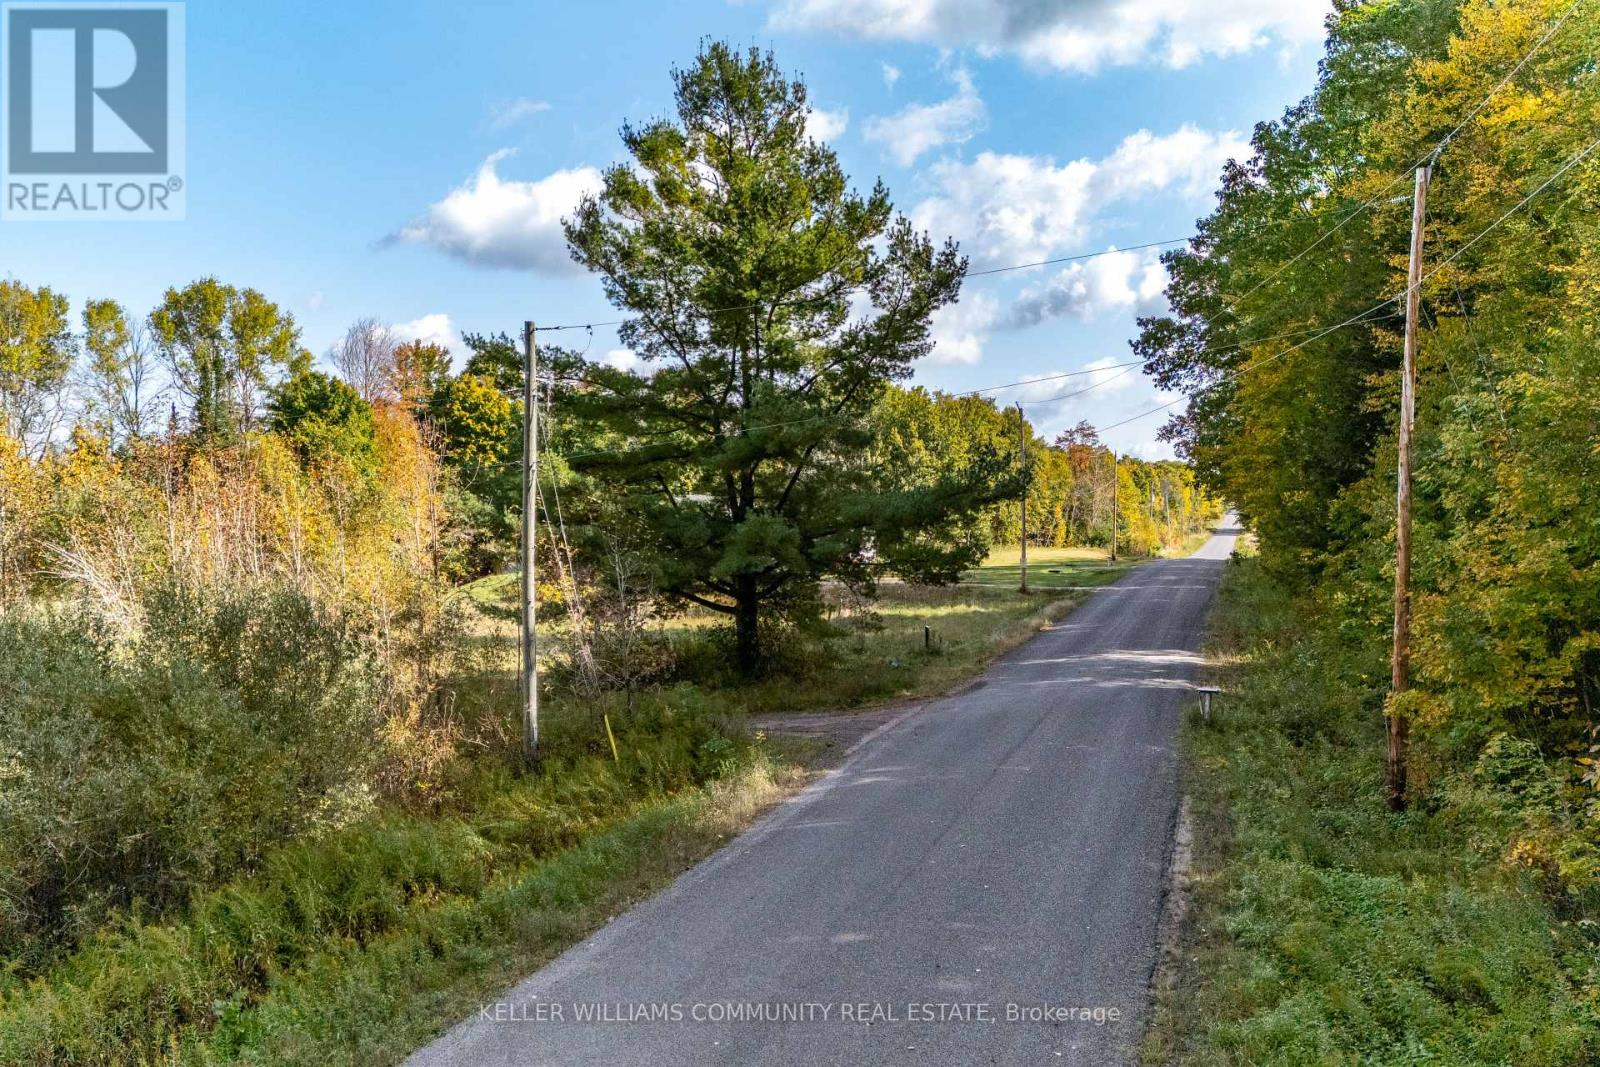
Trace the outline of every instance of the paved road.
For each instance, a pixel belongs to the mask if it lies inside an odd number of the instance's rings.
[[[1120,1063],[1139,1036],[1176,805],[1175,730],[1195,668],[1203,618],[1236,531],[1224,527],[1192,558],[1151,563],[1098,592],[1065,620],[998,662],[967,690],[910,713],[867,740],[840,769],[650,901],[605,928],[413,1057],[417,1065],[779,1065]],[[603,1006],[612,1021],[577,1021]],[[760,1013],[755,1021],[725,1021],[740,1010]],[[1034,1016],[1010,1021],[1012,1004]]]

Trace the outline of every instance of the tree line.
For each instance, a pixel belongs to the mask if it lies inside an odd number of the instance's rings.
[[[1422,731],[1424,780],[1509,739],[1548,760],[1569,803],[1593,805],[1600,673],[1600,529],[1597,525],[1600,327],[1600,163],[1591,151],[1600,105],[1600,19],[1565,0],[1422,0],[1410,4],[1339,4],[1316,92],[1255,132],[1253,157],[1228,167],[1216,210],[1202,221],[1194,247],[1166,255],[1173,315],[1145,320],[1138,347],[1162,387],[1186,390],[1193,400],[1164,430],[1211,490],[1233,501],[1260,537],[1263,560],[1283,581],[1307,590],[1358,651],[1369,677],[1386,678],[1393,568],[1399,371],[1413,167],[1422,160],[1435,166],[1425,225],[1414,449],[1413,690],[1387,707]],[[1545,843],[1530,850],[1560,866]]]
[[[539,484],[546,557],[564,573],[584,569],[598,586],[616,584],[608,570],[624,559],[663,608],[693,606],[727,616],[743,669],[759,668],[764,630],[815,619],[823,581],[869,591],[884,574],[930,583],[954,582],[996,543],[1016,543],[1025,489],[1033,544],[1116,544],[1128,555],[1151,554],[1196,532],[1214,511],[1183,464],[1115,460],[1085,424],[1048,443],[991,399],[947,396],[902,384],[931,346],[931,314],[958,298],[966,263],[955,244],[915,232],[881,185],[855,192],[831,148],[808,135],[806,85],[781,73],[771,54],[709,42],[691,65],[674,72],[678,114],[622,131],[628,155],[565,224],[571,251],[629,317],[619,332],[644,369],[624,370],[553,345],[540,346],[547,455]],[[165,545],[136,564],[148,570],[161,554],[333,590],[339,602],[387,601],[355,576],[401,571],[455,583],[510,566],[520,518],[523,350],[508,334],[465,335],[460,369],[441,346],[399,339],[379,321],[359,320],[325,356],[334,373],[318,369],[291,314],[259,292],[208,278],[172,290],[142,318],[109,300],[89,300],[76,326],[60,293],[10,280],[0,285],[0,432],[8,502],[0,511],[0,596],[17,599],[29,581],[75,573],[114,594],[165,515]],[[138,484],[124,499],[160,498],[111,536],[90,536],[87,515],[119,511],[110,498],[86,509],[65,488],[81,470]],[[189,506],[225,511],[201,523],[173,517]],[[192,495],[208,478],[227,487],[210,498]]]

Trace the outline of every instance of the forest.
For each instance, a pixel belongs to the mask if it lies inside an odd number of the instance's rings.
[[[1163,428],[1209,489],[1235,504],[1260,553],[1234,566],[1215,640],[1240,694],[1231,723],[1194,732],[1197,793],[1212,806],[1191,995],[1178,994],[1162,1054],[1204,1062],[1417,1062],[1423,1048],[1442,1062],[1591,1063],[1597,1054],[1595,921],[1600,914],[1600,585],[1600,391],[1600,265],[1597,53],[1600,24],[1592,5],[1561,0],[1340,3],[1314,94],[1254,131],[1252,158],[1233,164],[1194,244],[1166,256],[1172,314],[1143,320],[1138,347],[1149,373],[1192,398]],[[1432,167],[1422,235],[1412,502],[1410,689],[1391,689],[1401,363],[1415,168]],[[1409,728],[1405,787],[1384,810],[1384,718]]]
[[[643,366],[629,372],[540,338],[537,546],[545,729],[532,765],[520,749],[516,621],[526,374],[520,331],[465,335],[456,354],[365,318],[319,355],[283,304],[212,276],[173,287],[148,311],[103,296],[74,305],[45,281],[0,280],[0,1061],[19,1064],[395,1059],[511,967],[541,959],[712,847],[795,781],[794,760],[745,721],[751,712],[870,703],[949,686],[1122,566],[1194,543],[1220,512],[1186,463],[1112,455],[1087,422],[1051,439],[991,395],[951,395],[906,384],[935,308],[956,298],[966,261],[895,216],[884,188],[855,195],[830,149],[804,135],[805,85],[784,79],[770,56],[711,44],[678,78],[679,118],[624,132],[639,167],[666,169],[647,187],[623,164],[566,225],[573,256],[601,276]],[[1056,564],[1032,597],[969,578],[1020,536],[1026,495],[1029,544]],[[727,163],[687,159],[715,119],[717,86],[760,133],[748,155]],[[755,236],[788,243],[764,275],[733,247]],[[788,293],[754,318],[729,293]],[[693,184],[691,166],[727,166],[727,185]],[[695,244],[703,218],[733,219],[711,246]],[[852,294],[865,294],[874,314],[851,318]]]

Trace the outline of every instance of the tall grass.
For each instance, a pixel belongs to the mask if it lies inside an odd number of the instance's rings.
[[[1389,812],[1382,800],[1382,700],[1387,681],[1380,647],[1365,634],[1345,630],[1268,580],[1253,561],[1237,561],[1229,569],[1214,630],[1228,694],[1211,723],[1191,720],[1186,733],[1188,781],[1197,815],[1194,907],[1177,982],[1161,997],[1145,1051],[1146,1062],[1200,1064],[1515,1064],[1519,1067],[1577,1067],[1600,1062],[1600,974],[1595,901],[1553,897],[1540,877],[1507,859],[1507,824],[1484,813],[1510,799],[1494,766],[1438,768],[1429,794],[1403,815]]]
[[[382,1043],[398,1054],[392,1032],[369,1033],[370,1014],[387,1011],[403,1034],[439,1026],[450,1018],[437,1005],[418,1018],[403,1018],[420,988],[482,990],[491,975],[503,975],[489,953],[550,951],[594,923],[590,905],[674,874],[691,853],[651,855],[650,834],[670,828],[699,854],[767,799],[775,787],[761,750],[721,734],[697,707],[663,701],[618,724],[621,760],[589,754],[582,722],[563,724],[567,742],[534,776],[479,778],[471,816],[389,814],[274,849],[256,872],[197,895],[182,913],[146,919],[130,913],[110,923],[38,979],[0,982],[0,1064],[143,1063],[177,1052],[180,1059],[206,1061],[285,1041],[305,1063],[337,1059],[321,1042]],[[341,1002],[349,1012],[317,1023],[340,1031],[314,1037],[299,1012],[325,1013]]]
[[[0,1064],[395,1061],[498,985],[531,968],[705,854],[800,778],[799,768],[743,729],[749,713],[848,706],[938,690],[960,679],[1117,571],[1077,554],[1046,561],[1026,597],[1003,574],[940,590],[888,584],[877,602],[837,601],[821,630],[788,634],[772,674],[753,683],[725,672],[716,630],[691,621],[659,636],[668,651],[660,677],[627,693],[547,689],[538,767],[528,772],[517,759],[513,647],[492,617],[465,634],[441,624],[432,689],[399,690],[375,664],[374,634],[358,639],[296,592],[152,593],[140,635],[115,637],[85,614],[15,613],[0,619],[0,692],[23,695],[0,709],[8,744],[24,746],[29,778],[0,785],[0,811],[19,832],[0,847],[13,886],[69,886],[74,903],[36,895],[34,912],[6,928],[20,946],[0,972]],[[46,819],[52,796],[81,806],[59,824]],[[77,850],[51,850],[63,825],[83,839]],[[36,866],[59,855],[82,857],[78,867]],[[81,733],[51,733],[54,715]]]

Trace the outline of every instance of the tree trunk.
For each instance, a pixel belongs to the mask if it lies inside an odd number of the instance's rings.
[[[759,634],[759,603],[754,580],[742,580],[737,585],[735,619],[737,664],[741,674],[747,677],[754,675],[760,667],[761,653]]]

